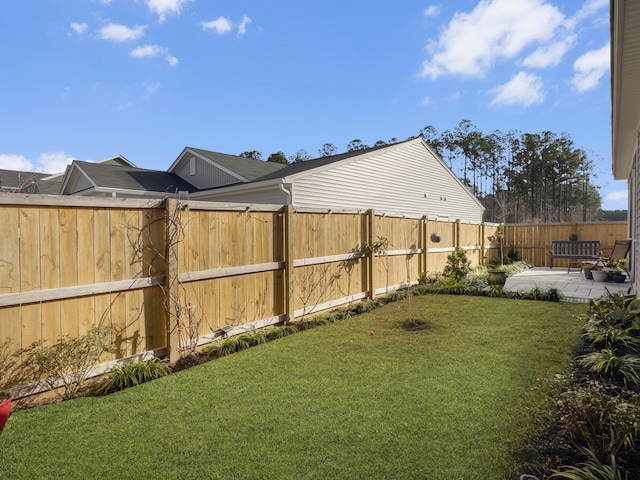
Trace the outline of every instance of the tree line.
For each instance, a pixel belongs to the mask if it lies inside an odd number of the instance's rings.
[[[577,147],[567,133],[558,134],[550,131],[535,133],[524,133],[514,130],[503,132],[496,130],[487,134],[483,133],[469,120],[464,119],[454,129],[438,132],[434,126],[429,125],[420,130],[418,135],[408,138],[422,137],[443,161],[480,200],[486,208],[485,220],[494,222],[519,223],[572,222],[602,220],[606,217],[601,208],[601,197],[594,182],[593,163],[584,150]],[[266,161],[282,163],[295,163],[312,159],[311,155],[301,148],[294,154],[288,157],[281,151],[270,155]],[[396,143],[397,139],[393,138],[388,141],[380,140],[370,147],[357,138],[353,140],[346,146],[349,152]],[[319,157],[337,154],[337,147],[331,143],[325,143],[318,151]],[[246,157],[263,159],[260,151],[250,151],[240,154]]]

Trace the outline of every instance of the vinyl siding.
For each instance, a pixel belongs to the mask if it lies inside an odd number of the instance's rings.
[[[218,193],[212,192],[203,196],[200,196],[196,199],[218,202],[244,203],[257,204],[267,204],[284,205],[288,203],[288,196],[278,188],[278,185],[270,188],[251,191]]]
[[[448,168],[442,163],[420,142],[408,142],[394,149],[383,150],[363,159],[349,162],[295,179],[294,184],[294,205],[304,207],[349,208],[373,208],[378,212],[448,217],[454,219],[477,222],[482,221],[482,209],[470,194],[452,174]]]
[[[186,156],[175,173],[199,189],[204,189],[233,184],[241,182],[238,178],[205,161],[200,158],[196,157],[196,175],[190,175],[190,156]]]

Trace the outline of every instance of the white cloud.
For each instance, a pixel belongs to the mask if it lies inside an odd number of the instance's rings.
[[[98,36],[100,39],[117,42],[119,43],[132,40],[136,40],[142,37],[147,26],[136,26],[132,28],[119,24],[109,23],[109,24],[101,28]]]
[[[624,200],[625,202],[628,198],[628,191],[629,190],[626,189],[622,190],[611,192],[607,194],[603,197],[603,200],[608,201],[612,201],[612,202]]]
[[[610,67],[610,46],[608,43],[600,49],[590,51],[584,54],[575,61],[573,66],[574,70],[574,76],[571,81],[572,85],[580,94],[597,87],[600,80]]]
[[[422,102],[423,107],[424,106],[428,106],[431,102],[431,98],[429,96],[425,96]]]
[[[54,152],[41,154],[34,163],[22,155],[8,154],[0,154],[0,168],[10,170],[29,172],[59,173],[64,171],[67,165],[72,162],[75,158],[67,156],[63,151],[58,151]]]
[[[147,5],[150,10],[158,15],[160,24],[166,20],[167,15],[170,14],[179,15],[183,7],[193,0],[147,0]]]
[[[72,22],[70,25],[71,29],[75,31],[76,33],[81,34],[85,33],[88,27],[89,26],[85,23]]]
[[[536,44],[544,44],[552,40],[556,31],[562,24],[565,17],[558,9],[542,0],[483,0],[469,13],[457,13],[436,41],[427,46],[432,57],[423,64],[421,76],[434,79],[446,73],[482,78],[497,60],[513,58],[527,48]]]
[[[217,35],[223,35],[229,33],[233,29],[233,25],[231,21],[226,18],[221,16],[214,20],[207,22],[201,22],[203,30],[214,30]]]
[[[246,33],[247,27],[252,21],[247,15],[243,15],[242,19],[236,26],[230,19],[221,16],[214,20],[210,21],[202,21],[201,24],[203,30],[213,30],[218,35],[224,35],[229,33],[236,28],[238,37],[242,36]]]
[[[425,17],[433,17],[439,15],[440,11],[440,8],[434,5],[428,6],[430,7],[425,8],[423,12]]]
[[[149,45],[140,46],[133,49],[129,54],[133,57],[139,58],[152,57],[157,57],[159,56],[164,57],[167,62],[172,66],[176,66],[178,63],[178,59],[170,54],[168,49],[165,47],[153,44],[154,45],[149,44]]]
[[[246,32],[246,26],[250,24],[252,20],[247,15],[243,15],[242,21],[240,23],[238,27],[238,37],[243,36]]]
[[[567,51],[575,45],[577,38],[575,34],[570,34],[558,41],[541,47],[537,49],[523,60],[523,64],[528,67],[533,68],[545,68],[558,65]]]
[[[74,158],[67,155],[62,151],[55,151],[57,152],[45,153],[39,155],[37,163],[42,166],[42,171],[49,173],[60,173],[65,171],[67,165],[71,163],[74,159]]]
[[[0,154],[0,168],[7,170],[24,171],[36,171],[36,166],[25,157],[21,155],[9,154]]]
[[[609,0],[587,0],[579,11],[571,18],[567,22],[569,27],[573,27],[579,22],[597,13],[603,8],[609,9]]]
[[[543,82],[537,75],[524,72],[520,72],[508,82],[494,89],[495,96],[490,104],[493,106],[500,106],[521,105],[527,107],[533,104],[543,102],[545,95]]]

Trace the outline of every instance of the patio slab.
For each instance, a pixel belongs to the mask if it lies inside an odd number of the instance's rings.
[[[573,269],[569,274],[566,268],[535,267],[507,278],[504,290],[526,292],[530,291],[536,287],[545,290],[556,287],[562,294],[565,302],[572,302],[585,303],[606,295],[607,291],[611,294],[627,294],[633,286],[628,279],[624,283],[598,282],[586,279],[581,271]]]

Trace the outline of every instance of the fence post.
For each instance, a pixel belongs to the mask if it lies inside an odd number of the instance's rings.
[[[286,205],[284,217],[284,251],[285,273],[284,277],[285,307],[285,322],[289,323],[293,322],[295,318],[294,289],[294,278],[292,225],[295,211],[293,205]]]
[[[375,253],[371,247],[368,257],[369,269],[368,268],[369,278],[369,297],[371,300],[375,299],[375,280],[376,282],[375,273]],[[369,233],[367,242],[369,246],[373,245],[375,236],[374,234],[376,226],[375,215],[375,210],[371,208],[368,212],[369,218]]]
[[[165,205],[165,223],[166,244],[165,267],[166,276],[165,291],[166,329],[167,357],[172,363],[178,360],[180,351],[179,338],[178,318],[179,312],[173,311],[174,305],[173,299],[179,298],[180,293],[178,280],[179,270],[179,236],[181,232],[179,230],[180,207],[178,199],[174,198],[167,198]]]
[[[420,247],[422,250],[422,256],[420,264],[420,273],[426,274],[428,266],[428,218],[426,215],[422,217],[421,233],[422,239]]]
[[[485,223],[483,220],[480,225],[479,232],[481,238],[480,239],[480,244],[481,248],[480,253],[481,257],[479,263],[480,265],[484,265],[486,263],[485,261],[486,257],[485,244],[486,235],[484,234],[486,233],[485,228]]]
[[[460,228],[461,223],[460,219],[456,219],[454,228],[455,230],[455,249],[460,248],[460,234],[461,226]]]

